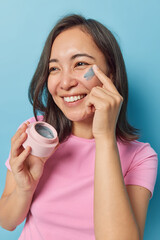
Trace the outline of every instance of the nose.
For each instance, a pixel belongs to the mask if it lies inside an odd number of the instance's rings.
[[[69,89],[78,85],[78,82],[76,78],[73,73],[69,73],[67,70],[67,72],[63,72],[61,75],[60,84],[60,88],[64,90],[69,90]]]

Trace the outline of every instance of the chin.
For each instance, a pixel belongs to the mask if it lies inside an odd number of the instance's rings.
[[[73,122],[77,122],[86,121],[88,120],[90,123],[90,120],[93,120],[93,117],[94,113],[88,114],[86,112],[82,114],[82,113],[77,114],[79,113],[71,114],[67,114],[66,117]]]

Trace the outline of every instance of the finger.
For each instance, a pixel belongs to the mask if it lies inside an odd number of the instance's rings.
[[[113,102],[114,100],[112,96],[104,94],[102,91],[101,94],[95,94],[95,91],[94,93],[90,95],[90,96],[86,102],[86,106],[89,107],[95,106],[93,107],[97,110],[103,109],[101,108],[105,107],[108,104]]]
[[[29,146],[28,145],[20,155],[19,158],[20,160],[18,161],[22,162],[28,157],[31,152],[31,147]]]
[[[11,156],[14,158],[18,156],[19,156],[20,152],[21,152],[20,149],[20,148],[27,138],[27,134],[28,133],[24,132],[18,137],[20,138],[18,138],[12,143],[11,150]]]
[[[98,97],[93,95],[92,94],[86,103],[86,111],[88,114],[92,114],[96,112],[100,112],[104,114],[105,115],[107,115],[103,113],[107,110],[106,103],[107,102],[105,102]]]
[[[87,113],[91,113],[93,110],[93,105],[94,107],[94,112],[96,108],[96,110],[100,110],[105,109],[103,110],[112,109],[120,109],[123,101],[123,99],[119,96],[110,92],[108,94],[108,91],[99,87],[94,87],[91,92],[86,102],[86,109]]]
[[[95,108],[92,101],[88,101],[87,103],[86,101],[86,111],[88,115],[89,113],[89,115],[95,112]]]
[[[19,157],[16,158],[16,162],[15,160],[11,165],[12,171],[15,172],[20,172],[23,168],[24,166],[23,165],[25,161],[29,155],[31,151],[31,147],[29,146],[28,145],[19,156]]]
[[[109,91],[105,89],[103,89],[98,86],[92,89],[94,90],[92,94],[97,97],[101,99],[101,102],[102,100],[104,104],[105,103],[109,106],[115,108],[119,108],[120,110],[123,103],[123,98],[120,94],[116,94]]]
[[[27,127],[29,122],[22,124],[22,126],[17,130],[15,134],[12,138],[12,142],[16,141],[17,137],[18,139],[22,133],[26,131]]]
[[[100,69],[100,68],[97,67],[97,65],[93,65],[93,69],[95,74],[102,83],[105,89],[107,89],[112,92],[117,93],[119,92],[117,90],[111,79],[106,76]]]
[[[111,97],[117,101],[115,102],[123,102],[123,97],[118,93],[114,93],[98,86],[93,88],[92,87],[91,94],[92,94],[96,96],[102,98],[103,96],[104,100],[107,95]]]

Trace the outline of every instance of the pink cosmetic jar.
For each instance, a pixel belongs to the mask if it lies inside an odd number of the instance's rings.
[[[23,144],[23,147],[26,148],[27,146],[31,146],[32,150],[31,149],[31,154],[38,157],[49,157],[52,153],[59,142],[58,138],[57,133],[54,127],[47,123],[42,121],[38,121],[28,125],[26,132],[28,135],[27,139],[26,140]]]

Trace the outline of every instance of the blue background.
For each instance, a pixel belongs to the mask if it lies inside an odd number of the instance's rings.
[[[129,105],[128,116],[130,121],[133,125],[141,130],[141,141],[149,142],[159,156],[160,152],[159,144],[160,142],[160,76],[160,32],[159,28],[160,20],[160,2],[155,0],[136,0],[132,1],[124,0],[95,0],[89,1],[83,0],[79,1],[71,0],[61,0],[57,1],[51,0],[4,0],[0,2],[0,81],[1,85],[0,90],[0,155],[0,195],[2,194],[5,183],[6,168],[4,164],[10,149],[10,140],[20,123],[29,118],[33,115],[31,106],[28,101],[27,94],[29,84],[38,62],[44,43],[49,32],[59,17],[69,13],[75,13],[82,14],[88,18],[94,18],[105,24],[113,32],[119,43],[125,60],[128,75],[129,85]],[[150,202],[145,229],[144,240],[158,240],[160,235],[160,213],[159,209],[160,195],[159,183],[160,179],[160,172],[159,170],[153,198]],[[6,240],[10,239],[14,240],[18,239],[23,227],[24,222],[13,233],[0,228],[0,240]]]

